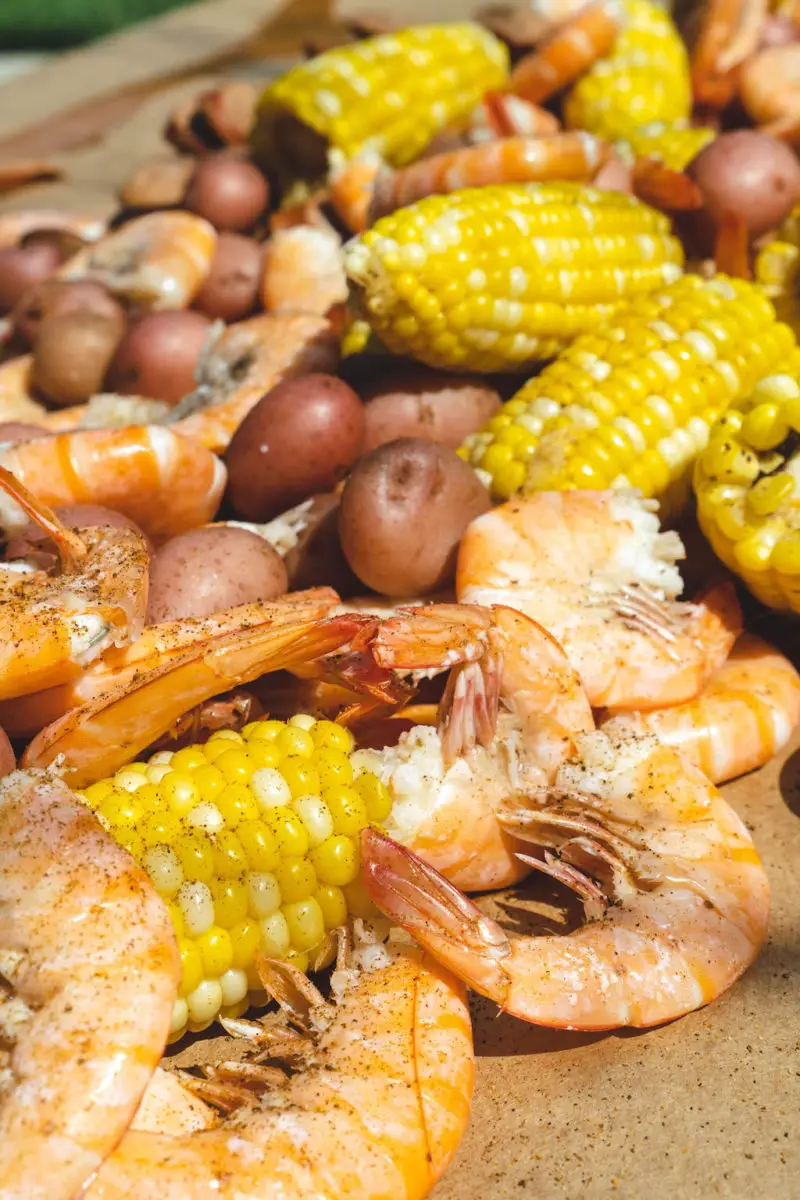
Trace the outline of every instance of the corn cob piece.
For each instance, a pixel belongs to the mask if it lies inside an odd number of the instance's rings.
[[[573,87],[565,101],[564,116],[567,127],[585,130],[610,139],[628,139],[641,126],[657,120],[670,123],[688,119],[691,111],[691,88],[688,57],[685,46],[670,16],[650,0],[622,0],[621,5],[627,25],[616,40],[610,53],[596,62]]]
[[[82,795],[114,836],[144,866],[170,910],[179,944],[183,976],[173,1015],[172,1039],[186,1031],[205,1028],[219,1015],[239,1015],[248,1006],[248,994],[261,988],[253,963],[256,951],[287,960],[305,971],[318,954],[327,932],[344,923],[348,915],[367,916],[375,913],[362,888],[359,871],[359,835],[363,826],[386,819],[392,804],[386,787],[369,771],[355,775],[351,765],[352,735],[340,725],[301,714],[286,722],[271,720],[252,722],[239,734],[226,729],[211,735],[207,743],[157,753],[147,762],[135,763],[88,787]]]
[[[632,197],[568,183],[494,186],[430,197],[387,216],[345,248],[345,270],[355,287],[353,300],[382,343],[396,353],[411,356],[434,367],[462,367],[483,372],[513,369],[554,356],[578,335],[602,325],[622,302],[655,289],[680,276],[683,253],[679,242],[669,234],[669,219]]]
[[[716,137],[715,131],[705,127],[690,127],[685,121],[668,124],[661,122],[652,122],[632,132],[627,140],[617,144],[624,157],[655,158],[673,171],[683,171],[696,155]]]
[[[779,228],[775,239],[764,245],[757,254],[754,266],[754,277],[772,301],[780,319],[790,325],[796,336],[800,336],[800,205],[792,211]]]
[[[763,379],[746,399],[727,411],[712,427],[708,445],[695,464],[694,481],[699,524],[719,558],[743,580],[754,595],[771,608],[800,612],[800,381],[800,350],[795,349],[781,365],[781,372]]]
[[[330,50],[288,71],[263,92],[259,105],[253,139],[254,154],[266,168],[288,159],[295,176],[316,177],[326,174],[326,151],[332,147],[348,159],[363,149],[373,149],[391,166],[401,166],[416,158],[439,130],[460,121],[466,122],[485,92],[502,88],[508,75],[508,53],[503,43],[482,26],[468,21],[414,27]]]
[[[689,274],[668,287],[627,306],[608,328],[581,338],[514,396],[480,433],[468,439],[460,453],[491,476],[494,492],[502,500],[519,491],[634,487],[673,510],[687,490],[689,467],[706,444],[711,423],[733,402],[748,394],[761,378],[775,371],[795,345],[791,330],[776,321],[773,308],[756,285],[719,276],[708,281]]]

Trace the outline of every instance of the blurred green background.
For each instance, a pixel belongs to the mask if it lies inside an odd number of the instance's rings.
[[[0,0],[0,52],[9,51],[64,50],[117,31],[124,27],[174,9],[187,6],[193,0]]]

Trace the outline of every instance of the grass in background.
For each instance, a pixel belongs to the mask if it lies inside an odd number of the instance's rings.
[[[7,51],[61,50],[79,45],[176,8],[187,6],[193,0],[0,0],[0,50]]]

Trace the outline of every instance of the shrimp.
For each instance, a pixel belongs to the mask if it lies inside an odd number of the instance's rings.
[[[733,586],[727,582],[714,587],[693,604],[677,602],[683,584],[675,564],[685,553],[676,532],[659,533],[654,503],[629,492],[576,490],[520,496],[472,522],[461,541],[457,566],[457,595],[460,602],[478,604],[509,603],[539,622],[560,642],[580,677],[592,706],[621,709],[660,708],[692,699],[727,656],[741,630],[741,613]]]
[[[160,542],[211,520],[219,505],[226,482],[226,468],[214,454],[165,426],[152,425],[107,429],[78,429],[0,448],[0,463],[49,505],[92,504],[114,509],[131,518],[153,541]],[[17,532],[13,525],[1,521],[7,534]]]
[[[226,1118],[190,1111],[173,1085],[167,1131],[130,1130],[87,1187],[85,1200],[200,1200],[213,1194],[243,1200],[306,1200],[309,1196],[346,1197],[350,1200],[422,1200],[452,1160],[467,1125],[474,1075],[471,1027],[462,985],[424,953],[391,939],[387,944],[365,939],[350,952],[340,956],[329,1001],[290,964],[260,960],[259,968],[266,988],[280,999],[288,1017],[269,1016],[261,1023],[234,1019],[224,1023],[231,1032],[248,1038],[253,1048],[251,1061],[219,1065],[208,1080],[181,1078],[202,1096],[212,1096]],[[290,1078],[263,1061],[285,1055],[296,1067]]]
[[[800,141],[800,41],[766,48],[753,55],[742,67],[739,79],[739,92],[741,103],[751,118],[765,133],[792,141]]]
[[[206,278],[216,249],[217,234],[211,224],[195,214],[181,211],[156,211],[131,220],[73,256],[58,272],[57,277],[65,280],[88,279],[97,281],[125,300],[150,310],[182,309],[188,306]]]
[[[105,222],[96,218],[79,216],[48,209],[34,210],[6,213],[0,217],[0,250],[18,245],[31,233],[47,231],[55,231],[74,235],[85,241],[95,241],[105,233],[107,227]]]
[[[299,225],[275,232],[265,246],[264,257],[265,262],[262,286],[262,302],[267,312],[282,313],[308,313],[324,316],[334,307],[345,303],[348,293],[340,239],[332,229],[328,231],[308,225]]]
[[[165,734],[187,713],[207,700],[256,679],[262,674],[320,658],[348,643],[360,624],[344,616],[324,620],[317,616],[297,616],[291,604],[286,615],[248,629],[243,627],[209,640],[198,640],[181,652],[166,655],[163,661],[126,672],[120,682],[101,691],[99,696],[74,709],[41,730],[24,751],[21,766],[47,766],[61,756],[71,786],[80,787],[112,774]]]
[[[0,1004],[4,1067],[0,1101],[0,1194],[8,1200],[71,1200],[125,1134],[164,1049],[180,977],[178,949],[168,912],[143,870],[103,829],[91,812],[59,780],[41,772],[15,772],[0,781],[0,951],[5,994]]]
[[[370,223],[400,208],[434,194],[444,194],[463,188],[505,183],[556,180],[588,181],[603,165],[611,153],[611,145],[589,133],[575,131],[540,137],[508,137],[447,152],[423,159],[397,171],[383,170],[376,178],[369,214]]]
[[[768,0],[711,0],[707,5],[700,30],[692,54],[691,69],[694,98],[698,104],[722,110],[735,96],[737,88],[737,68],[757,51],[768,12]]]
[[[246,630],[253,631],[262,626],[319,619],[332,614],[339,598],[332,589],[320,588],[304,592],[293,593],[278,601],[263,601],[237,606],[203,618],[180,619],[145,627],[135,641],[123,647],[111,648],[93,662],[75,679],[5,703],[0,700],[0,725],[14,738],[30,737],[76,708],[101,699],[128,685],[141,672],[163,666],[191,649],[207,649],[214,640]]]
[[[569,1029],[603,1030],[625,1026],[646,1027],[669,1021],[705,1005],[729,988],[756,958],[766,934],[769,904],[768,879],[744,824],[702,773],[652,736],[613,739],[601,730],[577,738],[578,754],[561,765],[552,788],[515,796],[499,815],[504,826],[518,838],[544,849],[544,859],[523,856],[528,863],[574,890],[584,904],[586,923],[570,934],[548,936],[511,937],[427,865],[374,830],[362,834],[365,885],[374,902],[453,972],[513,1015],[538,1024]]]
[[[0,611],[2,615],[2,639],[0,643],[0,699],[7,700],[69,681],[112,644],[120,645],[136,638],[144,625],[148,579],[148,555],[144,537],[131,529],[105,527],[85,530],[79,535],[67,529],[46,505],[34,499],[12,474],[0,466],[0,521],[6,525],[5,512],[33,519],[54,540],[60,560],[60,573],[52,575],[23,566],[7,563],[0,575]]]
[[[581,75],[598,59],[609,52],[622,27],[621,15],[617,7],[605,0],[586,6],[558,27],[546,43],[521,59],[512,70],[508,85],[508,91],[525,99],[534,104],[538,104],[552,96]]]
[[[471,115],[466,137],[470,143],[477,144],[507,137],[537,138],[557,134],[561,128],[560,122],[554,114],[513,94],[489,92],[483,98]]]
[[[224,451],[241,422],[262,396],[282,380],[311,372],[332,372],[338,363],[339,340],[333,325],[322,317],[306,314],[261,314],[225,328],[203,353],[197,368],[197,389],[173,408],[165,419],[174,431],[216,452]]]
[[[800,722],[800,675],[789,660],[761,639],[744,633],[736,643],[729,657],[708,680],[697,697],[688,703],[650,712],[623,714],[598,714],[598,726],[610,730],[652,733],[663,742],[676,748],[714,783],[719,784],[764,765],[785,745]]]
[[[504,886],[526,875],[528,868],[515,855],[520,846],[505,834],[495,818],[500,804],[517,790],[545,786],[572,747],[575,735],[594,728],[589,704],[561,648],[544,630],[518,612],[501,606],[491,609],[452,605],[437,605],[408,611],[378,624],[370,646],[377,664],[397,670],[425,671],[452,668],[438,715],[438,729],[422,725],[402,734],[397,744],[380,750],[358,750],[352,759],[377,775],[389,788],[394,802],[385,828],[468,891]]]
[[[47,414],[46,410],[31,394],[32,355],[23,355],[8,360],[0,365],[0,422],[16,422],[40,424]]]

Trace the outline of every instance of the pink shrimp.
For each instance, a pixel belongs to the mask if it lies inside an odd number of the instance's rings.
[[[508,86],[509,91],[535,104],[547,99],[584,73],[587,68],[609,51],[622,27],[620,13],[606,0],[601,0],[587,6],[557,28],[545,45],[522,58],[512,70]]]
[[[326,230],[308,225],[299,225],[274,232],[264,248],[264,271],[261,294],[265,311],[273,313],[304,313],[324,316],[347,300],[348,290],[344,269],[340,237],[331,229]]]

